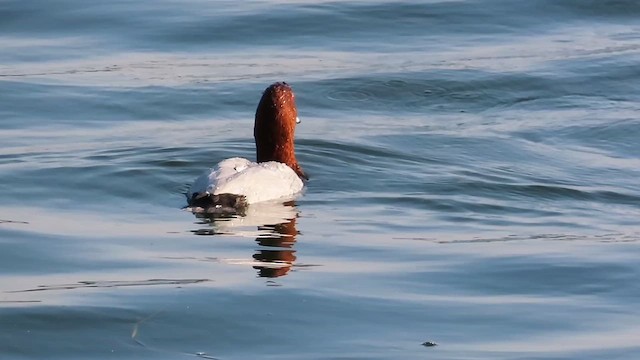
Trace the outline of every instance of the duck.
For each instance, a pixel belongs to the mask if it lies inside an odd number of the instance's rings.
[[[276,82],[267,87],[263,93],[256,110],[254,128],[254,137],[256,149],[256,162],[251,161],[245,158],[235,157],[220,161],[216,166],[207,170],[195,180],[186,194],[191,211],[218,214],[243,214],[249,205],[274,200],[290,200],[302,191],[308,177],[297,161],[294,142],[295,128],[300,123],[295,100],[295,95],[290,85],[285,82]]]

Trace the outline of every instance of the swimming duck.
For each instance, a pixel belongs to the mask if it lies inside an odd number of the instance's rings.
[[[242,213],[249,204],[272,200],[289,198],[301,192],[304,186],[303,179],[309,179],[298,163],[295,155],[294,140],[295,127],[299,122],[293,89],[285,82],[277,82],[266,88],[260,100],[255,114],[254,135],[256,147],[256,162],[237,157],[223,160],[197,178],[187,193],[187,199],[192,210],[213,213]]]

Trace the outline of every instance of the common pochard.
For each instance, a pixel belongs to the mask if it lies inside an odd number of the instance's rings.
[[[301,192],[304,186],[303,179],[308,179],[296,159],[294,144],[294,135],[296,126],[300,121],[298,117],[294,94],[290,86],[284,82],[277,82],[266,88],[260,100],[255,115],[254,136],[256,147],[256,162],[237,157],[223,160],[196,179],[186,195],[192,210],[213,213],[242,213],[249,204],[272,200],[283,199],[287,200]]]

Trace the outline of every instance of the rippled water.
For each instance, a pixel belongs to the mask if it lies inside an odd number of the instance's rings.
[[[355,2],[261,1],[13,1],[0,1],[0,163],[0,351],[2,359],[410,359],[637,359],[640,355],[639,267],[640,211],[640,5],[634,1],[359,1]],[[297,128],[297,156],[310,177],[305,194],[294,203],[253,206],[245,217],[221,219],[200,218],[182,210],[188,184],[206,168],[229,156],[254,157],[253,114],[262,90],[270,83],[285,80],[295,89],[302,124]]]

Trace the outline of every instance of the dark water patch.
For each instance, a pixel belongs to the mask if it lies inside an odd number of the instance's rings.
[[[299,141],[299,158],[310,178],[308,191],[316,194],[323,193],[338,193],[358,191],[363,191],[367,188],[382,186],[385,188],[394,187],[397,179],[404,183],[403,179],[415,177],[409,172],[412,167],[428,165],[431,160],[414,156],[390,147],[322,140],[305,140]],[[366,177],[367,183],[362,182]]]
[[[575,14],[626,18],[637,9],[631,1],[621,2],[582,4],[578,2],[552,3],[545,1],[533,1],[525,4],[491,0],[478,7],[473,1],[419,2],[364,2],[345,4],[330,2],[311,4],[246,4],[242,7],[229,3],[207,6],[198,2],[187,2],[184,7],[169,1],[136,4],[135,8],[122,1],[113,2],[107,7],[101,4],[90,4],[80,1],[54,1],[43,7],[35,7],[17,1],[4,4],[2,32],[16,36],[50,34],[58,36],[77,36],[78,32],[92,35],[93,39],[86,47],[87,54],[107,54],[115,49],[164,50],[168,43],[179,49],[197,49],[204,46],[211,48],[249,46],[325,47],[330,44],[332,48],[367,49],[365,43],[371,39],[382,38],[388,40],[377,45],[390,51],[404,44],[414,47],[416,42],[425,41],[434,46],[444,43],[443,36],[469,43],[473,41],[489,41],[497,36],[530,34],[549,30],[580,18]]]
[[[583,18],[608,19],[614,21],[635,20],[640,14],[640,4],[632,0],[607,0],[603,1],[591,0],[584,1],[578,0],[574,0],[559,2],[545,0],[540,2],[540,6],[550,5],[560,9],[564,9],[565,14],[571,14],[576,17]]]
[[[520,174],[512,172],[508,169],[492,168],[490,172],[480,168],[476,169],[470,168],[468,169],[464,169],[453,171],[452,172],[455,176],[470,182],[491,183],[495,183],[512,184],[520,181]]]
[[[546,178],[544,172],[539,170],[541,166],[541,156],[531,149],[527,148],[507,137],[494,135],[473,129],[473,125],[464,124],[460,126],[454,124],[453,129],[445,132],[424,130],[394,134],[371,136],[367,140],[377,143],[381,143],[404,153],[408,153],[423,159],[431,159],[431,163],[426,163],[411,169],[416,174],[432,182],[441,182],[438,176],[445,177],[446,181],[451,181],[451,175],[461,179],[479,180],[483,177],[495,177],[499,183],[505,182],[509,183],[520,182],[527,180],[531,182],[561,180],[550,176]],[[449,124],[432,123],[431,126],[449,127]],[[436,167],[441,164],[446,164],[447,170]],[[550,163],[544,167],[552,168],[556,163]]]
[[[136,165],[150,167],[155,167],[163,169],[174,169],[178,170],[192,166],[197,162],[199,157],[204,156],[204,153],[210,151],[207,149],[195,149],[191,147],[179,146],[161,146],[139,145],[130,145],[126,146],[115,146],[109,149],[103,149],[92,151],[81,159],[92,162],[110,164],[119,163],[130,166]],[[226,147],[228,143],[230,147],[236,148],[237,142],[232,140],[216,146]]]
[[[52,251],[59,251],[55,249],[73,248],[54,237],[47,235],[35,236],[28,232],[30,227],[25,227],[23,231],[19,231],[6,229],[0,229],[0,233],[3,239],[2,243],[6,248],[4,252],[5,259],[0,266],[5,273],[20,274],[25,274],[40,273],[42,268],[46,268],[53,272],[75,271],[83,261],[54,258],[49,256]],[[28,221],[37,221],[37,218],[30,219]],[[5,287],[3,291],[10,290]]]
[[[560,215],[560,211],[552,211],[549,209],[534,209],[504,202],[500,203],[488,203],[486,198],[475,198],[463,193],[457,194],[462,198],[468,198],[465,200],[452,198],[444,196],[440,193],[434,194],[419,194],[393,195],[382,193],[383,194],[367,196],[365,195],[360,195],[356,198],[352,198],[348,199],[349,203],[365,208],[369,204],[373,203],[384,206],[381,216],[386,212],[394,210],[408,210],[413,208],[432,211],[437,214],[475,213],[485,215],[507,215],[516,217],[521,216],[551,217]]]
[[[356,108],[361,113],[392,112],[400,116],[407,114],[451,113],[464,112],[478,113],[496,108],[522,107],[543,109],[558,99],[571,94],[571,90],[563,83],[551,77],[546,76],[518,73],[496,73],[468,70],[450,71],[436,70],[416,73],[378,74],[369,74],[365,77],[343,78],[315,82],[305,86],[304,103],[317,108],[328,107],[324,104],[329,100],[331,111],[352,111]]]
[[[582,186],[606,185],[604,174],[625,180],[629,178],[629,168],[634,162],[616,162],[616,157],[595,152],[591,155],[588,148],[574,148],[561,137],[565,127],[574,128],[569,123],[552,124],[553,130],[545,129],[537,129],[529,131],[518,131],[518,124],[513,125],[515,135],[520,136],[524,133],[530,142],[515,141],[511,136],[492,135],[491,130],[475,129],[476,125],[470,124],[460,128],[460,135],[456,134],[422,131],[410,134],[397,134],[373,137],[371,140],[395,146],[401,151],[414,153],[454,166],[450,171],[459,176],[469,177],[464,171],[470,171],[483,176],[497,176],[497,183],[529,183],[554,184],[571,187]],[[438,175],[438,169],[431,166],[413,169],[418,174]],[[628,146],[634,149],[633,143],[620,141]],[[411,145],[420,142],[426,144],[421,147]],[[585,144],[594,140],[584,137]],[[479,175],[474,175],[470,180],[477,180]],[[597,170],[590,168],[601,163]],[[609,164],[605,161],[611,157]],[[536,143],[546,144],[541,146]]]
[[[254,355],[254,350],[239,345],[247,342],[246,334],[250,334],[252,347],[265,357],[295,357],[302,356],[316,359],[337,358],[343,357],[338,347],[328,346],[313,340],[318,334],[329,330],[332,324],[339,324],[341,337],[349,333],[357,334],[349,337],[348,342],[354,344],[362,357],[369,359],[386,359],[397,351],[393,342],[383,336],[383,329],[365,330],[362,320],[374,313],[384,316],[391,316],[388,311],[394,306],[389,302],[371,299],[359,299],[367,305],[356,309],[352,302],[336,299],[328,302],[329,297],[322,294],[292,292],[289,288],[271,287],[274,291],[257,293],[250,297],[233,294],[218,296],[211,292],[201,292],[200,297],[208,299],[208,310],[204,301],[193,298],[189,308],[202,315],[202,326],[207,328],[207,332],[198,332],[180,317],[184,310],[176,307],[152,317],[138,326],[136,337],[148,349],[170,353],[201,353],[218,358],[235,357],[242,358]],[[420,329],[412,328],[394,330],[394,338],[419,338]],[[177,329],[182,341],[179,345],[167,338],[167,328]],[[391,312],[403,319],[420,314],[417,307],[408,312]],[[324,303],[323,316],[319,317],[306,311],[310,307],[314,308]],[[411,352],[417,355],[422,350],[417,340],[412,341],[414,348]],[[284,339],[302,344],[294,348],[285,345]],[[283,301],[297,298],[305,301]],[[221,317],[222,308],[227,315]],[[341,313],[346,309],[352,309],[347,313]],[[286,331],[293,328],[297,331]]]
[[[547,24],[556,25],[570,25],[583,22],[614,21],[622,22],[633,20],[640,12],[640,8],[634,0],[607,0],[603,1],[591,0],[582,1],[578,0],[559,1],[547,0],[536,0],[525,3],[514,3],[510,1],[498,0],[490,2],[483,11],[495,10],[494,14],[498,17],[516,14],[515,18],[499,21],[513,23],[516,27],[518,22],[523,21],[523,27],[542,27]]]
[[[153,168],[138,165],[133,168],[121,167],[114,167],[106,165],[96,165],[94,166],[75,166],[57,167],[38,170],[23,171],[15,175],[15,180],[19,181],[19,185],[14,186],[12,194],[4,197],[7,202],[26,206],[35,205],[51,208],[64,208],[68,209],[89,207],[96,208],[102,208],[105,203],[117,203],[126,199],[133,200],[141,205],[159,206],[174,203],[180,196],[176,194],[182,183],[176,182],[171,174],[163,171],[158,167]],[[50,179],[46,181],[50,188],[38,189],[37,184],[42,183],[43,179]],[[157,202],[159,194],[164,194],[161,201]]]
[[[133,327],[144,314],[129,309],[117,307],[104,307],[78,306],[61,308],[56,306],[30,306],[19,309],[2,309],[2,316],[13,324],[10,329],[6,329],[0,336],[0,341],[4,344],[3,353],[8,357],[19,358],[79,359],[88,356],[99,358],[113,356],[113,349],[118,349],[119,356],[129,356],[134,357],[145,356],[146,351],[131,341],[130,336]],[[87,351],[88,344],[97,345],[92,351]],[[38,339],[39,346],[32,346],[34,337]]]
[[[223,87],[217,89],[178,87],[171,88],[165,87],[115,88],[88,85],[76,86],[8,81],[0,81],[0,113],[3,117],[2,127],[9,129],[20,129],[31,126],[54,125],[70,125],[82,127],[137,121],[159,120],[172,121],[205,118],[209,121],[246,111],[246,118],[252,119],[255,111],[255,106],[260,93],[254,90],[245,90],[229,95],[228,90]]]
[[[553,23],[548,21],[545,28],[531,18],[529,13],[517,8],[505,8],[504,3],[494,7],[491,3],[481,7],[473,6],[466,2],[422,2],[380,3],[368,3],[340,4],[335,3],[301,4],[272,4],[270,11],[253,10],[220,16],[214,12],[202,11],[196,14],[183,13],[169,19],[176,20],[164,25],[160,31],[138,34],[146,39],[159,43],[171,42],[193,47],[205,44],[234,46],[238,43],[249,43],[262,46],[309,47],[325,46],[329,44],[334,48],[347,48],[351,50],[366,50],[366,45],[359,46],[353,39],[363,39],[363,44],[373,38],[389,38],[388,52],[415,41],[429,41],[433,46],[439,43],[439,36],[446,34],[450,37],[457,35],[467,41],[485,39],[490,35],[509,33],[513,35],[522,33],[524,29],[548,29]]]
[[[628,49],[630,54],[625,57],[629,59],[625,61],[621,55],[615,53],[616,49],[606,48],[602,54],[583,54],[584,59],[572,59],[553,62],[550,67],[556,72],[556,84],[562,84],[568,95],[597,99],[604,99],[609,100],[612,107],[619,103],[622,107],[627,102],[634,102],[638,100],[638,87],[633,80],[640,79],[640,72],[635,65],[634,59],[640,51],[640,46]],[[583,101],[582,106],[592,107],[588,101]],[[607,53],[609,51],[614,54]]]
[[[598,61],[591,59],[583,60],[559,61],[553,64],[551,71],[533,72],[493,72],[473,70],[448,70],[436,69],[419,72],[373,73],[360,76],[314,81],[300,81],[299,104],[302,110],[313,111],[317,109],[334,112],[357,109],[362,113],[376,111],[392,111],[398,114],[440,111],[475,112],[496,108],[522,107],[529,110],[547,110],[550,106],[579,107],[590,106],[590,101],[594,99],[617,101],[634,99],[635,88],[630,81],[621,81],[639,77],[636,68],[631,65],[620,65],[619,55]],[[259,90],[251,88],[227,89],[217,84],[205,96],[210,96],[210,106],[221,107],[251,108]],[[585,91],[586,85],[598,83],[594,91]],[[204,94],[195,94],[194,98],[198,99]]]
[[[321,164],[328,160],[334,159],[340,161],[344,164],[349,164],[357,166],[363,166],[391,162],[405,164],[420,164],[425,165],[431,162],[430,160],[404,153],[401,149],[388,146],[373,145],[357,143],[350,143],[317,139],[303,139],[298,141],[301,157],[308,157],[310,164],[316,163]]]
[[[444,194],[451,195],[460,194],[476,196],[486,196],[490,198],[499,198],[506,199],[511,198],[515,200],[529,198],[541,201],[548,200],[554,201],[561,200],[567,200],[588,201],[601,200],[608,203],[635,204],[640,200],[638,197],[628,194],[614,193],[603,191],[591,191],[586,189],[572,188],[554,185],[532,184],[506,184],[482,182],[472,182],[458,181],[449,185],[445,184],[440,184],[433,186],[437,194]]]
[[[449,281],[470,283],[467,289],[484,294],[536,294],[544,296],[593,296],[599,293],[606,293],[612,296],[620,295],[625,296],[638,292],[626,286],[633,277],[637,275],[635,270],[628,266],[609,263],[586,262],[586,263],[577,262],[569,257],[544,259],[536,258],[534,262],[531,257],[508,257],[493,259],[494,267],[486,269],[484,261],[478,262],[471,262],[465,265],[466,272],[475,274],[473,278],[466,278],[460,273],[456,276],[448,277]]]
[[[382,193],[394,188],[402,194],[417,193],[434,196],[472,196],[481,198],[543,203],[547,202],[578,201],[627,205],[635,205],[640,199],[634,194],[591,188],[590,184],[574,180],[570,173],[562,177],[546,175],[536,163],[531,163],[531,171],[517,171],[522,164],[513,164],[516,168],[505,171],[504,167],[511,163],[515,154],[523,150],[515,148],[508,140],[501,141],[507,148],[501,149],[498,142],[480,139],[459,138],[454,141],[449,137],[426,135],[413,135],[418,141],[430,143],[431,149],[421,149],[422,154],[412,154],[411,136],[404,135],[396,137],[376,137],[377,141],[396,143],[397,147],[381,147],[372,152],[368,146],[346,146],[317,141],[306,141],[303,147],[313,149],[304,151],[308,168],[320,175],[313,180],[313,192],[320,191],[331,182],[331,188],[335,191],[365,190],[358,179],[366,178],[368,189],[379,189]],[[467,154],[479,153],[478,146],[484,147],[482,151],[491,163],[465,164]],[[448,163],[449,169],[454,161],[460,162],[460,170],[452,175],[451,170],[441,169],[439,164]],[[531,162],[532,156],[524,152],[519,156]],[[504,163],[498,160],[504,156]],[[333,166],[326,165],[338,161]],[[329,169],[334,169],[329,173],[325,173]]]
[[[0,270],[7,274],[20,275],[35,275],[44,273],[51,274],[74,274],[80,269],[132,269],[146,266],[144,261],[138,262],[127,262],[122,259],[97,256],[97,251],[95,247],[100,247],[100,243],[92,246],[83,246],[83,242],[91,243],[89,239],[93,234],[88,230],[85,236],[69,237],[42,233],[42,221],[51,226],[41,214],[34,214],[23,219],[29,223],[20,228],[8,229],[3,229],[0,223],[0,234],[2,238],[2,243],[5,248],[3,253],[4,260],[0,265]],[[20,289],[5,287],[1,291],[14,291]]]
[[[119,1],[111,2],[108,7],[103,4],[78,1],[61,0],[47,3],[47,6],[36,6],[22,2],[5,2],[1,29],[6,33],[15,36],[22,36],[47,34],[51,36],[81,36],[85,34],[92,34],[94,40],[86,45],[86,55],[109,54],[116,48],[129,48],[134,39],[150,35],[167,26],[179,18],[179,14],[184,8],[163,0],[152,5],[141,3],[133,7],[125,1]]]
[[[533,110],[546,110],[551,107],[581,108],[598,106],[607,99],[609,106],[615,106],[617,101],[631,101],[635,99],[636,87],[630,79],[640,78],[638,71],[631,60],[628,64],[620,63],[620,56],[611,55],[601,59],[594,59],[582,54],[587,58],[554,61],[542,71],[516,72],[493,72],[473,70],[449,70],[437,69],[418,72],[377,73],[359,77],[349,77],[317,81],[303,84],[302,103],[313,108],[328,108],[333,112],[357,110],[362,113],[391,111],[400,116],[404,114],[442,112],[479,112],[491,110],[496,113],[506,108]],[[598,100],[594,105],[593,100]]]

